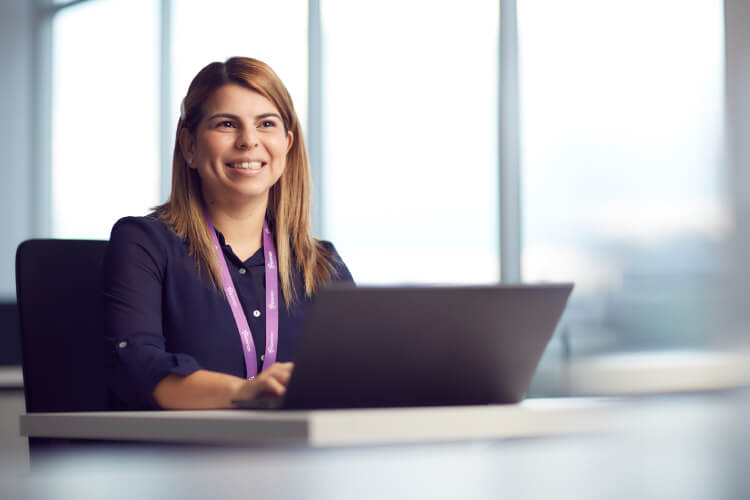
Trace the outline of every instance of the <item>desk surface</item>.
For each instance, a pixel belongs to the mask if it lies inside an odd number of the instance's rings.
[[[23,382],[22,371],[20,367],[12,366],[14,367],[0,367],[0,389],[23,389]]]
[[[299,411],[268,411],[246,410],[127,412],[55,413],[33,413],[20,416],[20,434],[31,437],[205,444],[258,445],[290,444],[316,447],[495,439],[604,431],[615,429],[622,419],[624,402],[619,400],[586,398],[562,398],[558,399],[531,399],[516,405],[351,410]]]
[[[681,395],[630,399],[619,409],[627,423],[620,431],[557,436],[529,439],[461,441],[381,446],[350,446],[323,448],[304,446],[270,447],[246,447],[88,448],[44,457],[32,474],[10,477],[0,466],[0,497],[24,500],[97,498],[104,499],[174,500],[272,498],[284,500],[405,499],[467,499],[684,500],[730,500],[750,498],[750,476],[746,473],[750,457],[750,432],[746,423],[750,410],[750,395],[728,393]],[[508,409],[518,420],[537,413],[526,404]],[[555,413],[552,402],[545,414]],[[461,424],[463,416],[453,424]]]

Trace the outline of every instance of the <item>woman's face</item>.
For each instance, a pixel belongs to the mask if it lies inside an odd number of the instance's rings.
[[[283,121],[277,108],[265,97],[240,85],[228,84],[217,89],[203,105],[203,117],[197,127],[194,135],[184,128],[181,133],[180,141],[183,154],[190,167],[197,169],[202,183],[204,196],[208,203],[266,201],[270,187],[279,180],[286,166],[286,156],[293,142],[293,134],[285,131]]]

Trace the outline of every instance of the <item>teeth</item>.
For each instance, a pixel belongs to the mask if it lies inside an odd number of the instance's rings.
[[[251,162],[242,162],[231,164],[232,168],[241,169],[251,169],[256,170],[261,168],[262,166],[262,162],[258,161],[253,161]]]

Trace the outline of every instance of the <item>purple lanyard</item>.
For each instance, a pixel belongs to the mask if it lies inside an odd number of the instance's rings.
[[[247,375],[247,379],[253,379],[257,374],[257,365],[256,350],[246,316],[241,306],[221,248],[213,225],[207,211],[205,211],[205,216],[216,250],[221,284],[229,303],[242,343]],[[264,219],[263,230],[263,248],[265,257],[266,303],[266,347],[262,369],[265,370],[275,362],[278,342],[278,306],[277,302],[278,290],[277,268],[275,258],[275,248],[268,225]]]

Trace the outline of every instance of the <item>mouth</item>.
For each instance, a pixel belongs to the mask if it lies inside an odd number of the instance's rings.
[[[246,161],[230,163],[226,163],[225,165],[230,168],[241,170],[259,170],[264,167],[267,163],[263,161],[253,160],[255,161]]]

